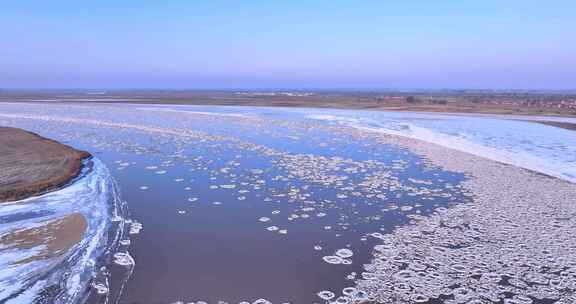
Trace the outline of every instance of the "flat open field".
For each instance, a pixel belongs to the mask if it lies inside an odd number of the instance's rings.
[[[411,91],[401,92],[388,91],[382,92],[326,91],[213,91],[191,90],[123,90],[111,91],[61,90],[45,90],[15,91],[0,91],[0,101],[13,102],[23,101],[32,102],[90,102],[113,103],[169,104],[249,106],[311,107],[316,108],[366,109],[392,111],[409,111],[455,113],[474,113],[530,115],[576,116],[576,94],[552,92],[553,93],[539,92],[515,93],[511,92],[454,92],[450,91],[430,92]],[[559,107],[555,105],[561,102],[574,104],[574,107]],[[406,102],[411,97],[414,102]]]
[[[70,147],[23,130],[12,128],[0,127],[0,174],[0,202],[18,200],[55,189],[67,183],[79,174],[82,166],[82,160],[90,155],[86,152],[76,150]]]

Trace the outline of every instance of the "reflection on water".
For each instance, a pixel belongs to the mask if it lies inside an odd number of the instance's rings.
[[[122,188],[122,199],[128,202],[131,216],[138,221],[129,225],[131,237],[119,239],[120,249],[128,249],[129,254],[110,254],[109,261],[111,300],[126,303],[165,303],[178,301],[237,302],[265,299],[274,303],[313,303],[352,292],[350,288],[363,271],[362,265],[370,261],[372,249],[386,233],[415,217],[430,214],[436,208],[449,206],[469,199],[459,186],[464,176],[435,168],[415,155],[399,148],[375,143],[369,136],[307,119],[293,118],[289,113],[279,120],[247,113],[240,115],[211,115],[190,112],[137,110],[129,107],[87,106],[62,106],[23,108],[0,117],[0,124],[25,128],[89,151],[107,165]],[[105,302],[105,297],[97,295],[102,286],[95,284],[89,301],[94,303]],[[123,289],[127,271],[132,275]],[[128,269],[133,258],[136,266]]]

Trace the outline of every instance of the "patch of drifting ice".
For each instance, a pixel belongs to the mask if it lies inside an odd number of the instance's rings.
[[[306,118],[327,121],[366,131],[388,134],[421,140],[486,158],[539,172],[576,183],[576,159],[572,156],[576,155],[576,132],[560,129],[528,122],[480,117],[453,116],[409,113],[365,113],[357,111],[340,111],[338,115],[320,114],[307,114]],[[426,124],[420,123],[424,119]]]

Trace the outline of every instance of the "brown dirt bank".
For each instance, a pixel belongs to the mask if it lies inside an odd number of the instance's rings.
[[[82,168],[82,160],[90,156],[90,154],[42,137],[36,134],[15,128],[0,127],[0,202],[19,200],[61,187],[79,174]]]
[[[547,121],[530,121],[533,122],[539,123],[542,124],[552,126],[569,130],[575,130],[576,132],[576,124],[572,123],[565,122]]]
[[[38,255],[24,260],[16,261],[13,263],[25,263],[33,260],[54,257],[62,254],[68,251],[73,246],[81,241],[87,226],[86,218],[81,213],[73,213],[73,214],[54,220],[47,222],[40,226],[33,228],[16,231],[0,236],[0,245],[6,248],[13,248],[30,249],[42,245],[46,246],[44,250]]]

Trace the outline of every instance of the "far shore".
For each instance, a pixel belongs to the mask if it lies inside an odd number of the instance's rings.
[[[90,92],[75,90],[65,90],[63,91],[32,91],[0,92],[0,102],[19,103],[75,103],[98,104],[136,104],[159,105],[236,106],[281,107],[332,109],[352,109],[374,111],[409,112],[444,114],[477,115],[496,115],[506,119],[516,119],[539,123],[570,130],[576,130],[576,108],[558,108],[544,105],[556,105],[565,98],[572,101],[572,95],[536,93],[480,93],[468,92],[464,93],[452,92],[441,93],[395,92],[390,93],[334,92],[322,92],[308,93],[299,91],[289,92],[243,92],[221,91],[187,91],[169,90],[165,91],[143,90],[128,90],[104,92]],[[489,100],[494,102],[484,103],[478,100]],[[521,103],[531,101],[530,105],[521,105]],[[414,102],[406,102],[410,100],[417,100]]]
[[[543,124],[556,127],[565,129],[569,130],[573,130],[576,131],[576,123],[561,122],[553,121],[539,121],[529,120],[530,122],[534,122]]]

